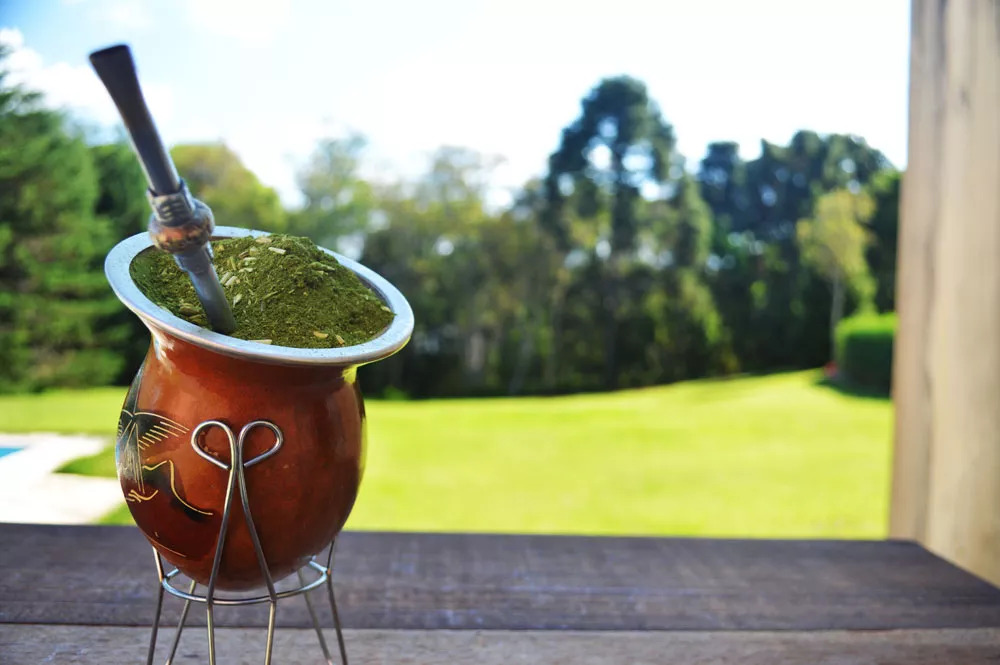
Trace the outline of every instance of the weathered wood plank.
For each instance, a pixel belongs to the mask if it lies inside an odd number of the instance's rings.
[[[902,189],[898,285],[899,334],[896,346],[894,380],[896,423],[891,532],[895,537],[912,538],[992,581],[1000,584],[1000,520],[995,519],[1000,500],[1000,315],[1000,145],[1000,9],[997,0],[913,0],[912,15],[909,162]]]
[[[568,665],[694,663],[701,665],[780,665],[826,663],[847,663],[861,665],[937,665],[957,662],[966,665],[994,665],[1000,655],[1000,629],[935,630],[780,632],[579,632],[495,631],[401,631],[351,630],[345,636],[350,662],[356,665],[370,663],[453,665],[460,663],[499,665],[538,663]],[[0,625],[0,649],[5,665],[33,665],[50,662],[65,665],[144,662],[149,632],[141,628],[77,626]],[[258,665],[262,660],[264,631],[234,628],[217,630],[216,638],[220,663]],[[277,663],[318,663],[323,661],[314,632],[301,629],[278,630],[273,655]],[[206,663],[205,630],[185,631],[175,663]],[[159,662],[163,662],[172,632],[163,634]]]
[[[385,533],[346,533],[341,539],[335,576],[343,620],[351,628],[619,630],[775,630],[1000,627],[1000,591],[908,542],[818,541],[764,541]],[[151,621],[156,587],[151,551],[137,529],[126,527],[60,527],[40,525],[0,525],[0,622],[141,625]],[[257,626],[265,623],[263,608],[220,608],[216,615],[220,625]],[[279,623],[289,626],[309,626],[303,601],[295,598],[279,608]],[[175,621],[181,602],[168,597],[164,620]],[[192,618],[201,623],[203,613],[198,610]]]

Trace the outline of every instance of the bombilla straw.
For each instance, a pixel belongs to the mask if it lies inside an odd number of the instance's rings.
[[[157,194],[169,194],[179,190],[181,180],[156,128],[142,93],[129,47],[125,45],[116,45],[90,54],[90,61],[116,106],[131,137],[133,145],[151,188]]]
[[[90,53],[91,63],[115,104],[123,120],[149,184],[147,195],[153,211],[148,230],[156,247],[171,253],[179,267],[186,272],[204,309],[211,327],[219,333],[230,333],[237,327],[232,312],[211,261],[209,242],[214,225],[212,213],[205,204],[192,197],[176,169],[159,135],[143,96],[130,50],[127,45],[118,45]]]

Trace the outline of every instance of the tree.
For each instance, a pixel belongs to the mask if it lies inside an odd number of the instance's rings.
[[[713,293],[740,362],[743,367],[758,369],[779,366],[813,366],[830,357],[826,333],[833,296],[824,278],[801,257],[796,228],[800,220],[811,216],[818,197],[837,188],[857,192],[869,185],[877,174],[890,166],[885,157],[858,137],[847,135],[822,135],[806,130],[796,132],[786,146],[762,141],[760,156],[743,164],[733,143],[711,144],[697,175],[702,191],[715,216],[711,280]],[[845,296],[859,296],[861,292],[849,289]]]
[[[549,158],[549,170],[545,183],[547,206],[540,218],[541,227],[553,237],[557,247],[567,258],[576,251],[587,255],[597,264],[603,334],[605,381],[606,388],[616,387],[618,371],[616,353],[620,295],[618,291],[625,259],[635,253],[645,221],[641,217],[643,190],[659,193],[672,181],[671,168],[675,161],[673,131],[649,96],[643,83],[629,76],[604,79],[583,99],[580,117],[564,130],[559,147]],[[559,318],[568,282],[565,272],[553,302],[555,345],[559,345]]]
[[[655,238],[647,247],[655,249],[654,271],[650,284],[634,295],[635,300],[643,304],[651,326],[651,338],[645,341],[650,365],[659,368],[654,381],[677,380],[710,374],[725,369],[733,369],[722,323],[706,278],[707,267],[713,236],[711,211],[701,196],[699,182],[685,174],[678,182],[671,197],[663,202],[649,202]],[[641,273],[633,272],[633,279]]]
[[[872,240],[866,255],[867,260],[876,284],[875,301],[876,308],[881,312],[895,311],[895,295],[897,244],[899,217],[899,204],[901,175],[898,171],[888,170],[874,176],[869,191],[874,201],[875,212],[870,221]]]
[[[811,213],[817,197],[824,193],[843,188],[856,192],[869,183],[876,173],[890,167],[889,162],[882,153],[868,146],[864,140],[854,136],[835,134],[823,136],[811,131],[799,130],[786,147],[762,140],[760,157],[747,163],[746,193],[749,203],[746,229],[753,230],[758,238],[768,241],[780,241],[791,251],[795,249],[795,226],[798,220],[806,217]],[[745,227],[733,227],[739,232]]]
[[[823,195],[818,199],[812,219],[799,221],[797,239],[804,261],[813,267],[829,283],[832,293],[832,301],[829,320],[831,347],[833,349],[835,329],[843,315],[846,289],[853,287],[861,293],[863,302],[870,300],[872,288],[871,279],[864,253],[868,242],[865,225],[874,213],[873,202],[867,194],[854,194],[846,190],[838,190]]]
[[[186,182],[193,195],[211,207],[217,225],[236,226],[283,233],[287,227],[286,215],[278,195],[275,190],[262,184],[254,173],[245,166],[236,154],[223,143],[175,145],[171,154],[180,175]]]
[[[117,236],[123,238],[146,230],[151,212],[146,196],[147,183],[138,159],[129,144],[123,141],[92,146],[90,152],[94,166],[98,190],[94,210],[97,215],[107,218]]]
[[[508,282],[514,286],[508,288],[515,302],[516,322],[514,326],[517,347],[505,358],[513,358],[510,377],[507,383],[507,394],[519,394],[526,389],[537,392],[555,385],[553,378],[544,374],[543,368],[553,368],[553,363],[547,362],[558,350],[553,346],[550,306],[565,271],[565,256],[558,251],[551,235],[544,232],[537,222],[546,207],[543,181],[533,178],[523,186],[502,219],[518,232],[517,236],[521,246],[516,251],[516,261],[511,261],[512,273]]]
[[[706,156],[701,160],[697,175],[701,196],[710,209],[714,220],[714,231],[713,244],[717,253],[724,251],[725,239],[730,231],[746,229],[748,223],[746,219],[751,197],[747,191],[747,165],[739,156],[737,142],[717,142],[709,144]]]
[[[679,182],[671,202],[673,218],[670,243],[672,258],[672,265],[677,269],[700,272],[704,270],[709,256],[712,238],[712,222],[710,210],[700,194],[697,184],[691,177],[684,175]]]
[[[294,214],[291,224],[296,233],[310,237],[319,245],[336,248],[338,242],[367,230],[376,204],[373,187],[360,176],[359,172],[366,141],[362,136],[354,134],[342,139],[330,138],[319,141],[307,163],[298,173],[298,185],[305,199],[305,206]]]
[[[121,308],[104,279],[102,268],[104,255],[116,239],[108,220],[93,216],[97,190],[91,154],[81,137],[74,133],[60,114],[41,108],[39,96],[10,85],[6,74],[0,70],[0,390],[31,390],[54,386],[104,385],[120,373],[123,358],[109,341],[106,319]]]
[[[131,147],[122,140],[114,143],[92,146],[89,151],[94,164],[97,187],[97,196],[94,206],[94,214],[112,229],[114,242],[145,231],[151,212],[145,193],[148,185],[138,160]],[[109,348],[117,352],[122,360],[121,372],[114,378],[115,383],[127,385],[142,362],[149,346],[149,335],[147,329],[133,313],[123,306],[119,306],[116,311],[102,321],[102,335]]]
[[[462,148],[443,148],[432,155],[426,173],[414,182],[401,182],[375,188],[376,203],[373,215],[381,221],[366,236],[361,260],[401,288],[414,308],[416,323],[412,343],[396,357],[365,371],[378,388],[391,385],[419,395],[466,394],[473,392],[500,392],[502,380],[497,373],[499,351],[511,322],[511,298],[499,282],[523,265],[515,248],[524,246],[517,230],[508,226],[509,235],[497,228],[498,217],[487,211],[484,196],[491,160]]]

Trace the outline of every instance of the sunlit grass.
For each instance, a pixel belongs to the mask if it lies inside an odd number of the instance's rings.
[[[116,477],[116,471],[113,447],[109,446],[100,452],[95,454],[75,459],[61,466],[57,471],[61,473],[65,473],[94,476]]]
[[[50,432],[74,434],[92,434],[113,436],[117,426],[119,414],[127,390],[124,386],[82,390],[55,390],[40,394],[0,395],[0,432]]]
[[[891,406],[888,400],[847,395],[818,384],[818,372],[797,372],[770,376],[694,382],[634,391],[573,397],[407,402],[369,402],[369,444],[366,474],[348,528],[360,529],[787,537],[883,537],[886,533],[890,455]],[[12,430],[11,424],[39,422],[37,429],[110,433],[117,420],[123,389],[0,399],[0,430]],[[86,461],[88,468],[111,473],[109,450],[101,458]],[[57,420],[45,423],[42,415],[56,403],[62,408]],[[110,519],[128,523],[124,509]],[[17,414],[11,415],[11,400],[20,400]]]

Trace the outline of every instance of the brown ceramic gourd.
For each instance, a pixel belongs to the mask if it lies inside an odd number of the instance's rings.
[[[276,580],[294,572],[330,543],[345,523],[355,500],[364,468],[365,422],[363,398],[355,376],[358,365],[382,359],[405,346],[413,327],[412,312],[402,295],[380,276],[341,256],[336,257],[378,293],[395,314],[394,320],[376,339],[359,346],[334,349],[293,349],[246,342],[201,329],[152,304],[138,291],[127,272],[132,259],[152,245],[144,234],[120,242],[107,257],[106,273],[118,297],[143,320],[153,336],[150,349],[130,388],[121,413],[116,444],[116,463],[123,493],[136,524],[165,559],[197,582],[208,584],[221,526],[229,473],[200,456],[194,445],[226,467],[230,465],[230,444],[222,428],[210,425],[191,440],[198,425],[209,420],[225,423],[237,437],[245,424],[263,420],[277,426],[284,438],[278,453],[244,469],[251,513],[271,575]],[[216,585],[219,589],[247,589],[264,583],[238,495],[234,498]],[[269,451],[277,440],[273,430],[259,425],[248,432],[244,445],[244,464]],[[252,233],[247,230],[219,227],[216,237],[233,237]]]

